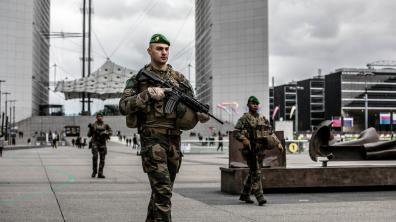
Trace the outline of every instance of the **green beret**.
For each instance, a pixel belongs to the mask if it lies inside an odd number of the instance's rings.
[[[259,100],[254,96],[250,96],[248,100],[248,104],[249,102],[253,102],[259,104],[260,104]]]
[[[150,42],[150,44],[155,43],[163,43],[168,45],[169,46],[170,46],[170,42],[169,41],[164,35],[160,34],[155,34],[151,37]]]
[[[104,113],[100,111],[96,113],[96,117],[100,116],[103,117],[104,115]]]

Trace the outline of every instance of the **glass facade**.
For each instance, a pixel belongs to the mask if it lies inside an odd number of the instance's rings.
[[[196,72],[197,94],[198,99],[211,105],[213,113],[223,119],[234,123],[246,110],[246,103],[249,96],[254,95],[261,101],[261,107],[260,112],[268,117],[269,111],[268,60],[268,4],[267,0],[210,0],[206,1],[196,0]],[[220,104],[225,105],[229,110],[228,114],[217,107]]]
[[[16,100],[15,109],[16,121],[24,119],[39,113],[39,105],[48,104],[49,66],[49,40],[43,37],[42,33],[48,33],[50,28],[50,0],[0,0],[0,50],[0,79],[6,81],[1,88],[2,92],[6,91],[11,93],[8,97],[9,100]],[[5,97],[2,95],[2,111],[4,111],[4,103]]]

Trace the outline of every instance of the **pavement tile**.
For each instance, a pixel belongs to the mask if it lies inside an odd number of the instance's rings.
[[[69,147],[6,151],[0,161],[0,221],[64,221],[103,221],[145,221],[146,211],[151,192],[149,187],[147,175],[142,172],[140,157],[130,148],[112,143],[109,147],[105,169],[106,179],[90,178],[91,168],[91,155],[90,150]],[[265,194],[269,204],[262,207],[243,203],[238,200],[238,195],[225,194],[220,192],[220,167],[228,165],[227,154],[186,154],[183,159],[182,167],[176,179],[172,201],[172,217],[174,222],[194,222],[279,221],[296,221],[300,222],[313,221],[329,222],[356,221],[393,222],[396,217],[396,191],[350,192],[316,193],[281,193]],[[288,165],[296,167],[305,167],[309,164],[314,165],[305,154],[288,156]],[[347,165],[351,163],[337,163]]]

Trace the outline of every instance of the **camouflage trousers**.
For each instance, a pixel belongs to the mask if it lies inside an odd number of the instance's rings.
[[[97,174],[95,173],[103,174],[103,170],[105,163],[105,157],[107,153],[107,149],[106,146],[101,146],[94,144],[93,145],[91,151],[93,155],[92,157],[93,169],[93,173]],[[100,160],[99,167],[99,173],[98,170],[98,155]]]
[[[171,201],[173,185],[181,164],[182,156],[180,149],[180,136],[173,136],[158,134],[152,134],[148,135],[142,135],[141,140],[142,146],[141,150],[142,164],[144,172],[147,173],[151,188],[152,191],[147,213],[146,222],[167,222],[171,221]]]
[[[253,194],[256,198],[259,201],[263,199],[264,199],[263,192],[262,181],[261,168],[261,164],[263,160],[263,159],[256,156],[252,157],[247,158],[247,163],[249,167],[249,173],[247,177],[244,182],[244,187],[241,194],[244,195],[248,195]]]

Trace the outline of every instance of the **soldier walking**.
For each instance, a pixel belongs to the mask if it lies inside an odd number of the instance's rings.
[[[93,171],[91,177],[94,178],[98,173],[98,178],[105,178],[104,173],[103,175],[103,170],[105,163],[105,157],[107,153],[106,141],[109,139],[112,134],[112,130],[109,125],[103,122],[103,116],[101,113],[97,113],[96,117],[96,121],[92,124],[87,125],[89,128],[87,136],[92,137],[91,141],[92,145],[92,147],[91,151],[93,155],[92,159],[93,167]],[[100,157],[99,170],[100,171],[97,170],[98,153]]]
[[[119,104],[121,113],[127,116],[127,126],[131,128],[137,128],[140,135],[142,164],[144,172],[147,173],[152,192],[147,214],[146,221],[162,221],[166,222],[171,221],[171,202],[172,190],[175,179],[180,167],[182,159],[182,155],[180,147],[180,140],[181,130],[186,130],[194,128],[198,121],[205,122],[209,120],[209,116],[203,113],[195,112],[180,102],[172,113],[165,113],[164,110],[166,99],[166,93],[169,89],[162,88],[148,81],[144,81],[137,78],[143,69],[151,73],[162,80],[169,81],[174,87],[192,97],[193,91],[189,81],[180,73],[174,70],[171,65],[167,64],[170,44],[166,37],[161,34],[154,34],[151,39],[147,51],[150,56],[151,60],[150,64],[146,65],[138,74],[133,76],[128,80]]]
[[[267,201],[264,197],[263,192],[261,170],[264,157],[264,150],[269,148],[267,142],[274,143],[271,141],[277,137],[272,136],[270,123],[264,116],[260,116],[257,110],[258,110],[259,100],[254,96],[250,96],[247,104],[249,112],[244,114],[237,122],[235,128],[237,132],[234,137],[239,141],[243,143],[242,153],[247,162],[249,169],[249,174],[244,182],[244,186],[239,199],[248,203],[255,203],[250,197],[252,193],[256,198],[259,206],[264,205]],[[282,151],[283,147],[277,142],[277,147]]]

